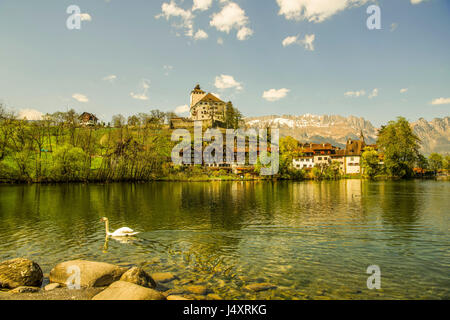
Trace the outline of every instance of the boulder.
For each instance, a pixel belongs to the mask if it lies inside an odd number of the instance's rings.
[[[6,288],[13,289],[22,286],[41,287],[43,279],[43,274],[41,269],[38,264],[30,260],[22,258],[15,259],[4,261],[0,263],[0,288]]]
[[[51,291],[57,288],[61,287],[61,284],[57,283],[53,283],[46,285],[44,288],[45,291]]]
[[[134,267],[127,271],[122,275],[120,279],[121,281],[125,281],[136,284],[137,285],[149,288],[154,288],[156,287],[156,283],[151,276],[146,273],[142,268]]]
[[[175,280],[177,277],[171,273],[167,273],[153,273],[151,276],[156,282],[163,283],[169,282]]]
[[[11,293],[35,293],[40,291],[40,288],[38,287],[24,286],[20,286],[8,292]]]
[[[80,284],[81,287],[105,287],[120,279],[120,277],[128,270],[125,268],[106,263],[78,260],[73,261],[63,262],[54,267],[51,271],[49,277],[51,283],[58,283],[66,285],[70,277],[75,277],[77,270],[79,270]],[[71,283],[75,283],[72,280]]]
[[[206,295],[207,293],[207,288],[205,286],[197,285],[194,285],[186,287],[187,290],[192,293],[198,295]]]
[[[166,300],[165,296],[159,292],[153,289],[143,287],[130,282],[122,281],[117,281],[112,284],[102,292],[94,296],[92,300]]]
[[[246,285],[244,288],[244,289],[255,292],[263,291],[277,288],[277,286],[267,283],[256,283],[254,284]]]

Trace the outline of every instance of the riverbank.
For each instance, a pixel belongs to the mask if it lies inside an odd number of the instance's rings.
[[[318,182],[323,181],[352,180],[383,181],[417,180],[427,180],[450,181],[450,176],[426,176],[422,177],[418,176],[407,179],[403,179],[398,177],[390,177],[386,175],[380,175],[370,179],[359,174],[353,175],[343,175],[333,179],[326,178],[318,179],[312,176],[304,176],[301,178],[292,178],[284,176],[267,176],[245,175],[210,176],[206,175],[186,177],[186,176],[175,175],[163,177],[156,177],[152,179],[131,179],[107,180],[97,179],[75,180],[42,180],[38,181],[28,180],[29,181],[10,179],[0,179],[0,185],[17,184],[44,184],[56,184],[79,183],[136,183],[159,182],[222,182],[245,181],[253,182],[276,181],[314,181]]]
[[[49,275],[44,275],[39,265],[31,260],[20,258],[0,262],[0,300],[222,300],[221,296],[216,293],[202,281],[184,280],[170,272],[162,272],[149,274],[141,268],[135,267],[126,268],[106,263],[81,260],[76,260],[64,262],[57,265],[51,270]],[[278,286],[268,283],[250,283],[241,289],[251,292],[274,290]]]

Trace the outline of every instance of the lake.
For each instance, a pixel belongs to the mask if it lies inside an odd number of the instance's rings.
[[[102,261],[126,266],[139,265],[149,272],[170,271],[182,279],[167,286],[178,288],[189,282],[206,284],[223,298],[234,299],[450,299],[450,183],[443,181],[401,181],[373,182],[358,180],[342,180],[330,182],[171,182],[95,184],[27,185],[0,185],[0,261],[18,257],[26,257],[37,262],[46,274],[59,262],[75,259]],[[105,242],[105,228],[100,218],[109,217],[111,230],[126,226],[142,233],[127,242],[110,239]],[[377,265],[381,270],[381,290],[369,290],[366,283],[369,276],[366,272],[369,265]],[[278,289],[252,293],[242,289],[244,285],[262,282],[274,284]]]

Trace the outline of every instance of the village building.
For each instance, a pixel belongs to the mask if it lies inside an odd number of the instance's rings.
[[[361,165],[361,157],[364,150],[366,146],[363,134],[361,131],[360,140],[355,140],[349,139],[347,142],[345,152],[345,174],[362,174]]]
[[[79,117],[79,118],[81,125],[86,126],[92,126],[97,125],[99,119],[93,114],[87,112],[83,112]]]
[[[170,129],[194,129],[194,121],[202,121],[202,128],[209,128],[215,126],[221,127],[221,126],[225,121],[227,103],[223,101],[216,96],[210,93],[207,93],[201,89],[200,85],[198,85],[191,91],[190,98],[190,115],[188,118],[184,117],[175,117],[170,120]]]
[[[207,93],[202,90],[198,84],[191,93],[190,106],[190,119],[196,121],[202,121],[221,122],[225,122],[226,103],[211,93]]]

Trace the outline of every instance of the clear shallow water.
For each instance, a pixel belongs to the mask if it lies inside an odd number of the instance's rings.
[[[174,282],[170,286],[180,287],[189,280],[206,284],[224,298],[247,299],[450,299],[450,183],[433,181],[371,182],[356,180],[333,182],[248,182],[113,184],[34,185],[20,186],[0,185],[0,261],[17,257],[27,257],[38,262],[46,274],[59,262],[75,259],[86,259],[127,265],[140,265],[150,272],[169,271],[176,273],[182,280]],[[125,244],[112,239],[105,243],[104,225],[98,221],[105,215],[110,219],[111,229],[127,226],[141,232],[135,240]],[[366,268],[374,264],[381,267],[381,290],[368,290]],[[268,282],[277,285],[279,289],[256,293],[249,293],[241,287],[254,282]]]

